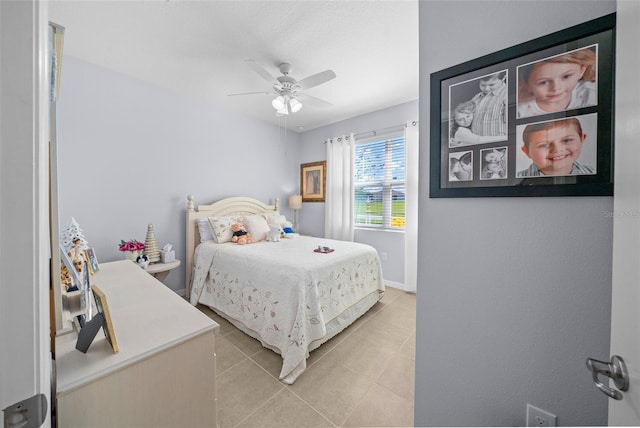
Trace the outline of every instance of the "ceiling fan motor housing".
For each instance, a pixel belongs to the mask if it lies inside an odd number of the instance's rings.
[[[282,74],[287,75],[291,72],[291,64],[287,63],[282,63],[279,65],[279,69]]]
[[[280,88],[277,88],[278,85],[273,85],[277,92],[278,91],[289,92],[293,92],[299,88],[296,79],[292,78],[287,75],[277,77],[278,82],[280,82]]]

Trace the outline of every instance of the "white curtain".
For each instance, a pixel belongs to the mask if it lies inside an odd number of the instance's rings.
[[[353,133],[349,135],[340,136],[327,140],[326,144],[327,148],[326,192],[325,211],[325,238],[349,241],[353,241],[354,237],[353,216],[353,157],[355,141]]]
[[[419,152],[418,121],[407,121],[405,128],[405,153],[406,157],[405,168],[405,220],[405,256],[404,279],[406,291],[416,292],[417,288],[417,269],[418,259],[417,255],[418,243],[418,213],[419,195],[418,190]]]

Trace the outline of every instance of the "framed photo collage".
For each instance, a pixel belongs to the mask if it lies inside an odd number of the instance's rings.
[[[431,74],[430,197],[573,196],[613,195],[613,175],[615,13],[513,47]]]

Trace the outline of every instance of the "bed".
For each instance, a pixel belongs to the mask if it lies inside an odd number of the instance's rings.
[[[252,198],[238,197],[224,199],[210,205],[200,205],[195,210],[194,199],[190,194],[187,205],[186,262],[186,294],[193,305],[206,305],[244,332],[258,340],[266,347],[281,355],[283,362],[279,377],[284,383],[291,384],[304,372],[309,353],[339,333],[374,306],[384,293],[384,284],[380,262],[376,250],[364,244],[304,236],[298,236],[293,239],[282,238],[277,242],[262,240],[244,246],[225,241],[228,236],[221,224],[241,219],[256,231],[255,224],[263,225],[261,218],[269,221],[283,219],[279,212],[279,200],[270,206]],[[318,246],[335,250],[328,253],[317,252]],[[260,233],[253,233],[254,237],[261,238]],[[208,222],[213,230],[205,229]],[[215,235],[211,240],[210,231]]]

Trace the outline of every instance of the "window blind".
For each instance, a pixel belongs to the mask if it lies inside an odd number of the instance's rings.
[[[405,223],[405,142],[403,134],[387,138],[370,140],[355,145],[354,167],[354,226],[388,229],[404,229]]]

